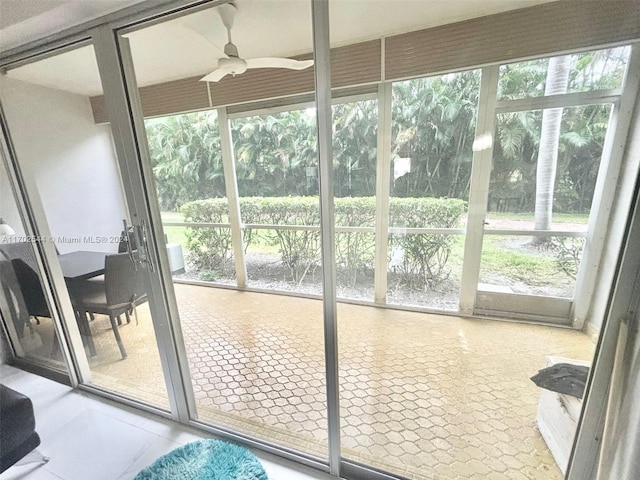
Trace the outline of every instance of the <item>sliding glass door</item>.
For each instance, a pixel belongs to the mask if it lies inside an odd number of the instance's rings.
[[[99,118],[100,111],[94,99],[104,93],[93,44],[87,43],[77,48],[68,49],[10,70],[2,79],[2,101],[17,158],[18,171],[33,188],[31,201],[40,206],[38,221],[46,235],[34,237],[28,235],[15,223],[14,233],[3,236],[0,251],[10,260],[20,288],[18,301],[26,306],[25,322],[29,328],[18,327],[16,333],[25,352],[55,365],[63,362],[63,350],[56,347],[59,334],[54,325],[55,305],[48,305],[38,280],[39,272],[32,249],[46,247],[53,256],[48,259],[50,270],[60,288],[56,294],[69,306],[63,331],[77,332],[76,361],[89,367],[79,373],[81,382],[122,397],[129,398],[168,412],[170,407],[156,335],[156,327],[149,304],[155,300],[145,277],[149,267],[143,260],[148,256],[144,225],[124,191],[131,190],[131,179],[122,175],[122,155],[115,146],[122,140],[114,137],[109,118]],[[11,209],[6,208],[7,220],[15,222],[16,218]]]
[[[330,40],[328,2],[256,2],[239,0],[167,13],[168,17],[98,26],[78,42],[8,69],[1,92],[17,160],[12,168],[30,182],[34,218],[47,235],[33,239],[19,231],[0,240],[17,288],[4,295],[3,316],[17,305],[28,314],[7,325],[25,354],[53,364],[65,358],[75,366],[80,382],[190,425],[352,478],[384,478],[388,474],[413,478],[530,477],[561,478],[562,472],[536,426],[540,391],[529,379],[539,369],[565,359],[589,362],[596,346],[582,331],[525,323],[492,322],[480,316],[569,325],[602,263],[593,239],[615,195],[604,180],[612,173],[609,154],[625,144],[612,139],[628,53],[624,48],[579,54],[569,57],[564,91],[546,91],[554,58],[506,65],[467,58],[418,58],[431,30],[399,35],[385,21],[359,32],[345,18],[385,17],[384,3],[332,2],[335,27]],[[52,320],[31,310],[13,263],[25,259],[3,247],[35,243],[45,256],[43,280],[54,284]],[[11,209],[0,195],[1,214],[17,226]],[[25,336],[40,338],[42,345],[29,348]],[[56,335],[65,340],[56,352]]]
[[[143,159],[154,176],[147,195],[164,226],[164,238],[156,239],[168,252],[170,272],[168,286],[178,305],[172,322],[182,335],[186,378],[191,385],[189,417],[196,422],[325,461],[328,454],[322,303],[319,282],[323,274],[320,264],[318,162],[312,61],[309,54],[285,64],[298,68],[261,68],[223,72],[237,51],[241,59],[287,57],[298,52],[312,52],[310,2],[292,2],[293,15],[264,20],[270,6],[239,2],[205,9],[123,34],[119,41],[124,56],[130,47],[132,62],[129,85],[140,98]],[[300,101],[288,108],[259,102],[277,93],[300,94]],[[316,298],[271,295],[266,290],[274,287],[294,293],[312,292]],[[255,42],[255,29],[268,29],[270,42]],[[241,291],[250,286],[255,292]]]
[[[12,187],[17,185],[16,179],[4,163],[0,167],[0,209],[2,216],[0,224],[0,312],[2,319],[2,330],[10,340],[10,345],[16,358],[55,373],[62,373],[66,378],[69,373],[66,360],[62,354],[64,346],[61,342],[54,318],[55,309],[50,302],[51,298],[47,293],[47,283],[42,277],[35,245],[30,242],[19,242],[15,240],[20,237],[26,238],[31,236],[29,226],[24,216],[25,211],[19,198],[14,195]]]

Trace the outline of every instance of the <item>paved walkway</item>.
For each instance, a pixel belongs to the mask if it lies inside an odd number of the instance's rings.
[[[574,331],[541,326],[460,318],[342,304],[338,305],[341,417],[343,456],[415,479],[558,479],[563,478],[535,425],[539,389],[528,379],[546,364],[546,355],[590,360],[595,347],[586,335]],[[323,458],[327,456],[322,308],[320,301],[300,298],[176,284],[176,291],[199,418]],[[130,357],[122,362],[106,319],[98,317],[92,324],[99,355],[91,360],[95,384],[166,407],[164,384],[147,307],[141,307],[139,326],[133,322],[120,328]]]

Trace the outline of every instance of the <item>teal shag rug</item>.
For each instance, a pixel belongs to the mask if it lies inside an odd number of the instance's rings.
[[[241,446],[220,440],[211,440],[207,439],[193,442],[176,449],[158,459],[154,463],[138,473],[134,480],[268,480],[268,476],[257,457],[247,449]]]

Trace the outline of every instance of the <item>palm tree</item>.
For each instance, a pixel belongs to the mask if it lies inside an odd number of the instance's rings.
[[[549,230],[552,222],[553,199],[557,165],[561,123],[563,108],[544,109],[542,119],[540,143],[538,155],[536,174],[536,193],[534,223],[534,230]],[[545,90],[545,95],[563,94],[567,92],[571,62],[571,56],[560,56],[549,59]],[[550,237],[536,237],[534,244],[549,243]]]
[[[393,89],[392,131],[394,138],[394,157],[411,157],[411,171],[394,181],[393,192],[394,196],[422,196],[467,198],[472,154],[471,150],[479,89],[479,71],[468,71],[459,73],[395,83]]]
[[[309,185],[307,167],[317,167],[315,119],[300,110],[295,110],[276,114],[253,116],[234,120],[232,124],[232,134],[236,156],[236,166],[240,196],[274,196],[305,195],[317,193],[316,184]]]
[[[161,206],[165,210],[171,211],[188,201],[225,195],[224,182],[217,117],[216,112],[198,112],[182,115],[177,115],[156,119],[147,120],[145,124],[149,141],[149,148]]]
[[[366,197],[375,195],[376,173],[376,164],[377,102],[369,100],[333,105],[333,148],[334,170],[334,192],[337,197]]]

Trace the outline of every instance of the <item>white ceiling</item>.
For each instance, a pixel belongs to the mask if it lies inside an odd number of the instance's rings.
[[[331,44],[336,46],[424,28],[534,5],[555,0],[330,0]],[[129,36],[138,84],[143,86],[207,73],[215,68],[226,41],[226,34],[216,10],[212,8],[133,32]],[[236,0],[238,8],[233,31],[233,41],[237,45],[241,57],[248,58],[267,56],[287,56],[312,52],[311,0]],[[101,93],[98,71],[92,47],[85,47],[8,71],[9,76],[33,83],[87,95],[96,95]],[[17,3],[38,4],[42,9],[33,8],[34,16],[14,10],[9,20],[0,22],[0,44],[4,46],[6,30],[31,22],[46,23],[58,10],[97,3],[104,7],[118,5],[131,5],[136,0],[108,0],[44,1],[0,0],[0,14],[4,12],[6,1],[16,7]]]
[[[143,2],[145,0],[0,0],[0,51],[6,50],[43,38],[61,31],[135,4]]]

